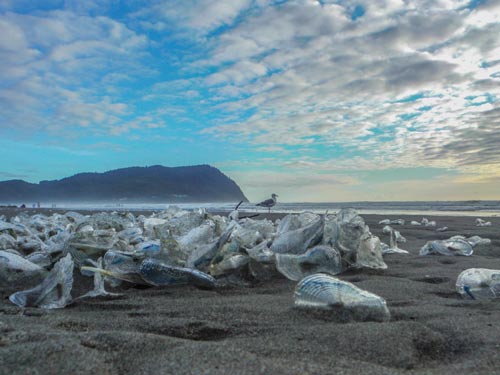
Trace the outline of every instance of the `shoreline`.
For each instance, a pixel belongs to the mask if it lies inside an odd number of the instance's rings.
[[[494,211],[449,211],[401,210],[397,211],[393,210],[356,210],[360,216],[384,216],[388,218],[401,218],[411,220],[419,220],[423,217],[452,217],[500,219],[500,212]],[[155,209],[145,208],[122,208],[118,207],[102,208],[47,208],[43,207],[39,208],[22,208],[11,206],[0,206],[0,215],[4,215],[8,218],[23,213],[30,215],[43,214],[49,216],[55,213],[61,214],[72,211],[84,214],[92,214],[98,212],[121,212],[125,213],[130,212],[137,216],[140,215],[149,215],[160,212],[168,208],[167,207]],[[266,210],[254,209],[256,210],[240,209],[240,216],[249,216],[259,214],[255,219],[273,217],[279,218],[289,214],[297,214],[303,212],[313,212],[317,214],[334,213],[339,210],[271,210],[271,214]],[[226,216],[233,210],[229,209],[207,209],[208,213],[216,215]],[[190,211],[199,208],[191,208]],[[198,207],[203,209],[205,207]]]

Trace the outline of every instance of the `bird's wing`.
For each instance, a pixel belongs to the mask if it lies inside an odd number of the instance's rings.
[[[264,201],[257,204],[257,206],[268,206],[274,204],[274,201],[272,199],[268,199]]]

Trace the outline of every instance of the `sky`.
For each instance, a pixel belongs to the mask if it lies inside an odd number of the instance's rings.
[[[32,182],[62,178],[81,172],[102,172],[123,167],[158,165],[173,166],[211,164],[236,181],[251,201],[260,201],[275,193],[285,202],[500,199],[500,0],[334,0],[227,0],[0,0],[0,180],[21,179]]]

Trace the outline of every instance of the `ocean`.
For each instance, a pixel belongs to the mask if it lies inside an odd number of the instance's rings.
[[[500,201],[471,201],[416,201],[394,202],[325,202],[315,203],[301,202],[293,203],[287,202],[283,203],[279,202],[276,206],[272,208],[272,212],[287,213],[310,211],[317,213],[335,212],[342,208],[354,208],[361,214],[385,214],[418,215],[422,214],[448,216],[500,216]],[[184,203],[180,204],[158,203],[134,203],[106,204],[84,203],[60,203],[55,207],[66,209],[117,210],[163,210],[171,205],[186,209],[204,208],[208,211],[217,212],[231,212],[235,207],[237,203]],[[240,206],[240,210],[250,212],[267,212],[265,208],[258,207],[253,203],[245,203]]]

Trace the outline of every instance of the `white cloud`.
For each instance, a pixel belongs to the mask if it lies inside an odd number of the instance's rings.
[[[313,144],[337,145],[350,150],[350,154],[367,161],[359,164],[365,166],[375,159],[392,166],[436,165],[449,168],[463,162],[464,157],[456,145],[441,150],[453,141],[467,143],[471,131],[477,127],[477,117],[498,106],[500,95],[500,80],[495,63],[484,66],[483,62],[494,62],[500,47],[500,31],[496,15],[485,17],[486,21],[477,21],[486,12],[481,9],[467,10],[468,1],[432,1],[424,7],[420,2],[387,1],[373,2],[333,2],[322,5],[314,1],[295,1],[250,14],[238,25],[212,38],[213,49],[207,63],[220,67],[220,71],[209,77],[205,82],[217,96],[219,110],[235,113],[251,109],[254,113],[247,118],[210,127],[203,132],[227,139],[245,140],[259,147],[295,146]],[[233,72],[232,67],[255,64],[262,68],[256,73],[249,69],[239,75]],[[355,21],[350,21],[350,15],[357,4],[364,5],[365,14]],[[419,93],[426,93],[420,100],[397,103],[393,101]],[[489,150],[488,157],[500,156],[500,151]],[[465,99],[471,95],[479,97],[472,100]]]

